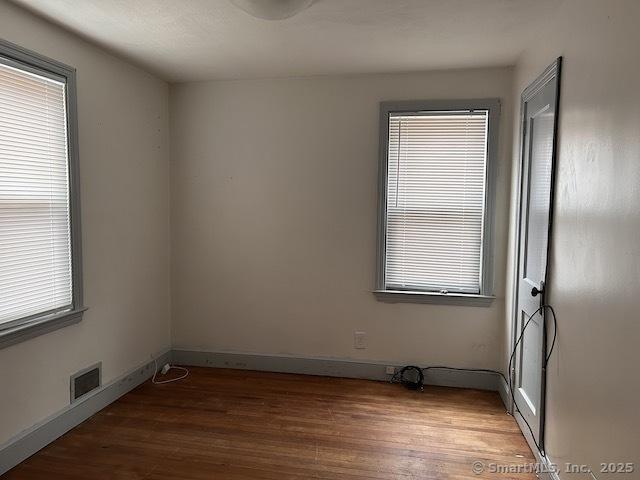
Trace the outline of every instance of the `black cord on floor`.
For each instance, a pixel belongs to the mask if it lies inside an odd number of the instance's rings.
[[[504,380],[508,388],[515,410],[520,414],[521,418],[529,430],[533,442],[541,455],[545,456],[543,447],[536,442],[532,427],[522,413],[516,401],[511,378],[511,373],[512,363],[518,347],[522,340],[527,327],[535,316],[539,313],[547,309],[551,312],[553,319],[553,336],[550,349],[544,358],[543,365],[543,369],[546,369],[555,346],[557,334],[557,323],[555,311],[551,305],[546,304],[541,306],[529,316],[514,346],[510,356],[508,369],[509,379],[501,372],[496,370],[485,369],[462,368],[443,366],[429,366],[421,369],[423,373],[429,370],[436,369],[471,372],[480,372],[498,375]],[[404,369],[394,373],[390,381],[393,384],[399,378],[400,372],[404,371]],[[546,328],[544,333],[546,336]]]

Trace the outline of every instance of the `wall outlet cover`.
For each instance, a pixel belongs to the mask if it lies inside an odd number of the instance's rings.
[[[366,332],[360,331],[355,331],[354,334],[354,348],[357,349],[366,349],[367,347],[367,343]]]

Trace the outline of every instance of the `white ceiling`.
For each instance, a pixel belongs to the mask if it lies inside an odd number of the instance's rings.
[[[347,74],[511,65],[535,33],[536,24],[553,15],[561,0],[316,0],[309,9],[290,19],[275,21],[255,19],[226,0],[13,0],[19,4],[142,66],[169,81],[294,76],[325,74]]]

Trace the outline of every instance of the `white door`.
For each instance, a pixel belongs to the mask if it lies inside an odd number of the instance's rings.
[[[514,397],[520,416],[516,415],[526,435],[530,434],[541,449],[543,442],[546,338],[545,329],[545,311],[539,309],[544,302],[553,192],[554,162],[560,58],[522,93],[522,135],[519,246],[518,272],[516,293],[515,340],[521,339],[513,359]]]

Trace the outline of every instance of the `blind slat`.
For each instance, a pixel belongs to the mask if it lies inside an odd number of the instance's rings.
[[[388,289],[445,290],[455,292],[480,293],[481,264],[486,168],[488,111],[470,111],[465,113],[429,112],[425,114],[390,114],[387,166],[386,245],[385,283]]]
[[[56,310],[71,305],[73,297],[71,249],[68,158],[67,149],[66,100],[65,84],[0,63],[0,324],[40,313]]]

